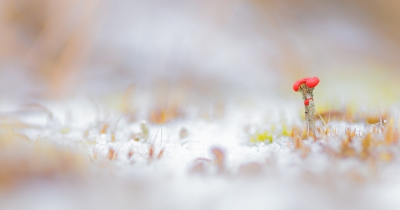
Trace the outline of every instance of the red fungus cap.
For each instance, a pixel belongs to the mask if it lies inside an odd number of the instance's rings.
[[[313,88],[318,85],[319,81],[319,78],[317,77],[313,77],[311,78],[307,77],[296,81],[293,86],[294,91],[296,91],[297,92],[300,87],[300,85],[305,83],[309,88]]]

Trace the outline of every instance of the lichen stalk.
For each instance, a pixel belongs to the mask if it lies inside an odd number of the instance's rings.
[[[315,121],[315,104],[313,98],[313,92],[314,88],[310,88],[304,84],[301,84],[299,90],[302,94],[303,99],[304,101],[308,100],[308,104],[304,103],[305,109],[305,116],[308,128],[309,133],[310,133],[310,131],[313,136],[315,133],[316,128]]]

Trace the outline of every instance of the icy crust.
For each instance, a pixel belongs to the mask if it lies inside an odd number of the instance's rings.
[[[379,208],[394,209],[400,205],[395,195],[400,193],[399,166],[399,146],[396,142],[390,147],[374,150],[374,155],[391,154],[391,158],[362,159],[356,156],[342,156],[343,144],[349,131],[355,131],[350,143],[356,154],[363,152],[363,140],[368,132],[374,131],[373,138],[384,141],[384,130],[378,130],[388,125],[371,125],[364,123],[355,123],[332,121],[326,125],[320,120],[317,125],[322,130],[331,130],[327,133],[319,135],[316,140],[311,137],[301,140],[302,148],[296,148],[294,137],[284,132],[284,128],[304,127],[300,118],[290,113],[299,113],[290,107],[258,107],[258,109],[236,106],[227,107],[223,117],[205,119],[199,116],[196,107],[188,108],[192,113],[164,124],[145,123],[150,132],[147,139],[140,135],[142,120],[130,121],[120,113],[108,110],[106,115],[103,109],[101,118],[95,115],[99,114],[86,103],[76,102],[67,105],[55,104],[45,104],[52,116],[30,115],[16,116],[8,113],[9,122],[15,119],[30,125],[16,130],[27,137],[33,144],[37,141],[50,141],[85,154],[90,162],[90,172],[78,182],[68,180],[29,182],[19,191],[8,193],[2,189],[1,207],[8,209],[24,209],[28,207],[39,209],[63,206],[67,209],[85,209],[89,208],[104,209],[130,209],[134,208],[147,209],[267,209],[307,209],[311,208],[334,209],[375,209]],[[248,138],[258,130],[267,130],[273,137],[272,142],[251,143]],[[183,128],[187,131],[186,135],[181,134]]]

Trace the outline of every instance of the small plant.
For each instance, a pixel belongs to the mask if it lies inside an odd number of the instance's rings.
[[[148,126],[145,121],[142,121],[140,124],[140,128],[142,136],[142,137],[146,142],[148,139],[150,134],[150,130]]]
[[[313,92],[314,88],[318,85],[319,81],[319,77],[311,77],[313,78],[306,77],[295,82],[293,86],[294,91],[303,93],[302,94],[302,96],[304,101],[306,120],[308,128],[308,132],[312,131],[310,133],[315,134],[316,127],[315,124],[315,104],[313,98]]]
[[[211,153],[213,154],[214,163],[216,164],[219,173],[223,173],[225,170],[225,161],[226,157],[225,153],[222,149],[218,147],[215,147],[211,149]]]

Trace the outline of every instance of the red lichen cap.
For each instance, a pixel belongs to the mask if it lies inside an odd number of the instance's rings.
[[[306,83],[306,81],[310,78],[307,77],[296,81],[293,86],[294,91],[298,91],[299,88],[301,84]]]
[[[309,101],[312,100],[313,100],[313,98],[309,98],[305,100],[304,101],[304,105],[308,106],[309,105]]]
[[[296,81],[293,86],[294,91],[296,91],[297,92],[301,85],[305,83],[309,88],[313,88],[318,85],[319,81],[319,78],[317,77],[313,77],[311,78],[307,77]]]
[[[319,78],[317,77],[311,77],[313,78],[309,78],[306,82],[306,84],[309,88],[313,88],[317,86],[319,82]]]

